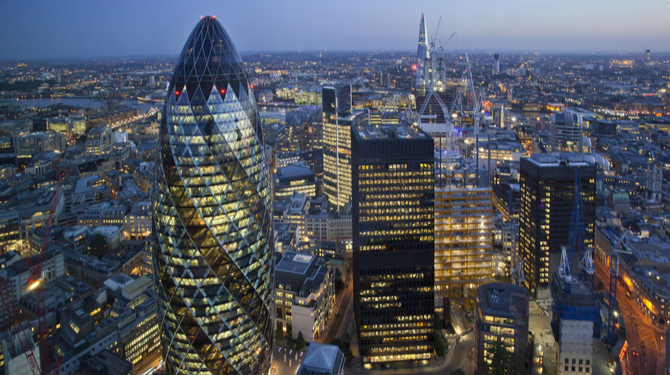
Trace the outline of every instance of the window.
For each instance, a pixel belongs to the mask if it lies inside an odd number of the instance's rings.
[[[590,372],[590,368],[588,367],[586,367],[585,370],[586,373],[589,373]]]
[[[575,372],[575,366],[572,366],[572,372]]]
[[[579,365],[582,365],[583,363],[583,359],[579,359]]]
[[[565,358],[565,364],[569,364],[569,359],[567,358]]]
[[[566,364],[564,371],[568,372],[566,371],[568,371],[568,367]]]
[[[590,365],[590,360],[588,359],[586,359],[586,364],[587,366]]]

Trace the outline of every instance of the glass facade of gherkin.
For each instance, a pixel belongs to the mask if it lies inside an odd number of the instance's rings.
[[[269,371],[273,336],[271,317],[272,286],[271,205],[267,171],[264,167],[259,116],[250,84],[237,50],[224,29],[213,17],[205,17],[195,27],[181,53],[168,89],[160,132],[159,150],[156,162],[156,182],[153,197],[155,246],[154,261],[164,363],[166,374],[260,374]]]

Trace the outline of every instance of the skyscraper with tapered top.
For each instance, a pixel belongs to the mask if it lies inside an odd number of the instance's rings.
[[[153,197],[154,223],[154,268],[165,374],[260,374],[269,371],[272,345],[271,301],[272,297],[271,203],[268,175],[263,158],[262,134],[257,108],[248,78],[235,46],[221,24],[212,17],[203,17],[189,36],[177,63],[168,89],[160,131],[160,141],[156,164],[156,180]]]

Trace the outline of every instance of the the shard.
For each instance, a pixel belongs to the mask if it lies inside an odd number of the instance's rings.
[[[212,17],[204,17],[193,30],[181,53],[168,89],[160,131],[160,141],[156,164],[156,181],[153,194],[154,226],[154,268],[165,372],[171,374],[266,374],[270,367],[272,345],[271,300],[272,287],[271,206],[268,179],[258,112],[248,78],[236,48],[219,22]]]
[[[419,34],[418,45],[416,68],[416,87],[417,91],[421,92],[425,90],[426,83],[423,74],[424,61],[429,59],[428,50],[428,45],[427,41],[424,14],[422,13],[421,17]]]

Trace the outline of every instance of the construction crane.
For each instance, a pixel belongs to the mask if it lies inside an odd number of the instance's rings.
[[[475,155],[476,161],[476,169],[475,174],[476,182],[476,186],[479,187],[479,125],[480,121],[483,116],[481,112],[481,104],[483,101],[485,96],[483,90],[477,91],[475,88],[471,70],[471,66],[469,62],[469,58],[467,54],[465,54],[466,58],[468,76],[470,88],[472,92],[473,98],[473,120],[475,135],[475,147],[476,151]]]
[[[432,37],[430,42],[431,46],[434,46],[436,41],[437,35],[439,31],[439,29],[441,22],[442,16],[439,17],[439,18],[435,32]]]
[[[60,173],[58,179],[51,202],[48,220],[44,226],[45,230],[37,263],[33,263],[28,257],[24,259],[30,271],[28,283],[30,289],[34,290],[37,310],[38,334],[35,346],[31,346],[24,330],[19,331],[21,324],[15,310],[11,295],[4,279],[0,278],[0,284],[3,288],[0,292],[3,308],[8,312],[14,333],[18,338],[31,370],[34,375],[58,375],[62,361],[62,356],[60,356],[53,372],[51,370],[49,334],[49,329],[47,323],[47,313],[44,300],[44,280],[43,269],[45,254],[50,238],[50,230],[57,205],[64,173]],[[39,367],[36,360],[37,341],[39,344],[39,352],[40,362]]]
[[[438,47],[439,50],[443,51],[445,46],[449,43],[454,36],[456,36],[457,32],[453,32],[450,37],[445,41],[447,42],[442,42],[443,38],[440,42],[441,43]]]

